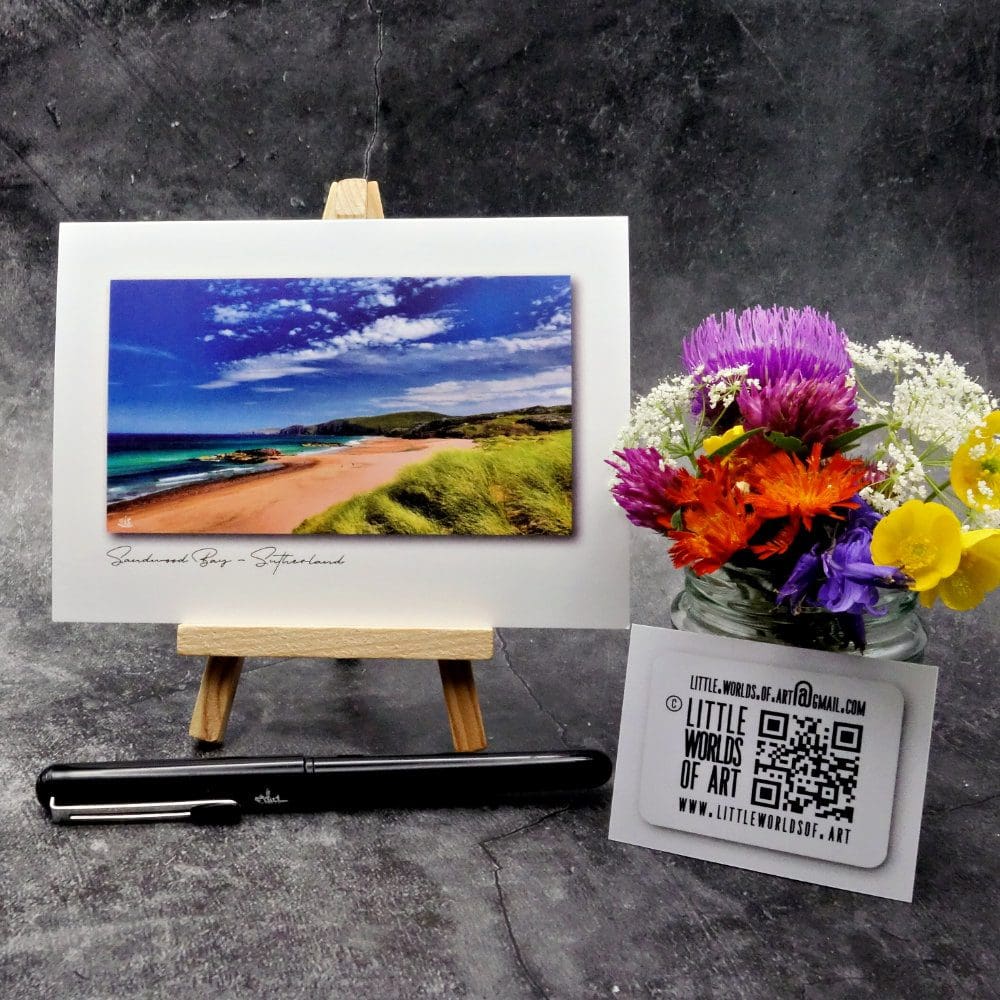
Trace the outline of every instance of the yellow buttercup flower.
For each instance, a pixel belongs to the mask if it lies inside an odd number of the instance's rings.
[[[706,437],[703,442],[704,451],[706,455],[710,455],[721,448],[725,445],[739,437],[745,433],[744,429],[741,424],[737,424],[720,435],[714,435]]]
[[[986,594],[1000,585],[1000,529],[982,529],[963,533],[961,538],[962,550],[959,566],[955,572],[942,580],[934,587],[921,593],[920,600],[925,607],[931,607],[938,597],[950,609],[958,611],[970,610],[982,602]]]
[[[996,410],[987,415],[983,423],[974,428],[966,440],[957,450],[952,460],[950,473],[952,486],[956,495],[970,507],[981,510],[987,508],[1000,506],[1000,411]]]
[[[913,581],[909,589],[920,592],[930,590],[944,578],[951,576],[958,568],[962,553],[961,528],[959,520],[949,508],[937,503],[926,503],[913,498],[885,516],[874,528],[871,545],[871,556],[874,564],[899,567]]]

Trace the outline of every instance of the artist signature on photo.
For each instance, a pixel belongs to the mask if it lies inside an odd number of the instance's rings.
[[[230,565],[247,564],[256,569],[269,570],[273,576],[282,568],[293,566],[335,566],[344,565],[346,560],[344,555],[322,558],[313,553],[306,555],[297,555],[274,546],[261,546],[243,556],[225,555],[216,547],[201,547],[189,552],[173,555],[158,555],[151,551],[137,552],[133,545],[120,545],[107,550],[106,555],[113,567],[132,565],[191,565],[201,568],[215,568],[224,569]]]

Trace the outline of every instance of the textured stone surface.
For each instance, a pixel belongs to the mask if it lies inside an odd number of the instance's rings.
[[[173,655],[170,628],[49,623],[49,466],[56,229],[59,220],[318,217],[329,180],[369,170],[381,183],[390,216],[628,213],[632,220],[634,389],[643,391],[670,367],[683,333],[709,311],[756,302],[815,303],[861,338],[892,332],[956,354],[987,382],[1000,385],[994,328],[999,302],[997,222],[1000,164],[997,4],[793,0],[473,3],[177,0],[9,0],[0,6],[0,530],[0,992],[5,997],[539,997],[956,997],[996,995],[1000,802],[996,604],[958,618],[932,614],[928,661],[943,664],[915,900],[909,907],[608,843],[606,792],[574,809],[523,808],[258,818],[229,831],[168,826],[56,830],[44,821],[31,795],[35,773],[51,760],[188,755],[186,726],[200,667]],[[256,661],[245,673],[231,724],[227,753],[440,751],[449,747],[434,666]],[[623,634],[508,631],[493,663],[478,670],[489,737],[498,750],[584,743],[614,752],[626,650]],[[663,625],[672,579],[655,538],[634,536],[633,619]]]

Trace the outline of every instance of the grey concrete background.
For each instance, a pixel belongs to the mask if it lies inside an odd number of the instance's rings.
[[[943,666],[914,904],[888,903],[607,842],[608,795],[570,809],[518,808],[253,819],[230,831],[172,826],[53,830],[32,799],[33,776],[48,761],[189,755],[186,724],[201,668],[174,655],[170,627],[54,625],[49,622],[49,465],[56,233],[59,220],[318,217],[329,180],[371,169],[393,217],[626,213],[632,218],[634,390],[645,390],[672,365],[681,336],[707,312],[759,302],[814,303],[861,339],[891,333],[955,353],[995,389],[1000,383],[994,333],[999,301],[997,226],[1000,156],[1000,6],[987,0],[579,2],[235,0],[4,0],[0,8],[0,718],[0,994],[7,998],[202,997],[983,997],[996,995],[1000,794],[996,602],[963,616],[930,615],[929,661]],[[435,751],[449,748],[434,665],[256,663],[244,676],[230,728],[228,754]],[[623,633],[505,631],[493,663],[478,670],[490,739],[498,750],[584,743],[614,752],[627,643]],[[634,535],[633,619],[663,625],[672,575],[656,538]]]

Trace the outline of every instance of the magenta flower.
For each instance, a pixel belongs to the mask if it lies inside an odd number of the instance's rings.
[[[774,307],[767,309],[757,306],[737,314],[733,311],[707,318],[683,341],[684,366],[702,382],[709,382],[720,370],[747,365],[747,381],[735,399],[744,428],[765,427],[810,443],[827,440],[854,427],[855,389],[846,379],[851,366],[846,337],[831,319],[811,308]],[[705,391],[697,395],[692,408],[697,415],[706,407]]]
[[[761,427],[800,439],[807,444],[828,441],[856,426],[853,417],[856,407],[854,385],[846,385],[842,376],[832,380],[805,378],[794,372],[766,383],[762,381],[760,387],[745,385],[738,394],[736,402],[741,415],[741,422],[745,430]]]
[[[612,496],[625,512],[629,521],[636,526],[650,528],[666,536],[670,526],[670,520],[676,508],[666,498],[666,491],[676,482],[677,473],[674,468],[664,465],[661,454],[654,447],[628,448],[613,453],[622,463],[605,460],[616,472],[616,481],[611,489]]]

